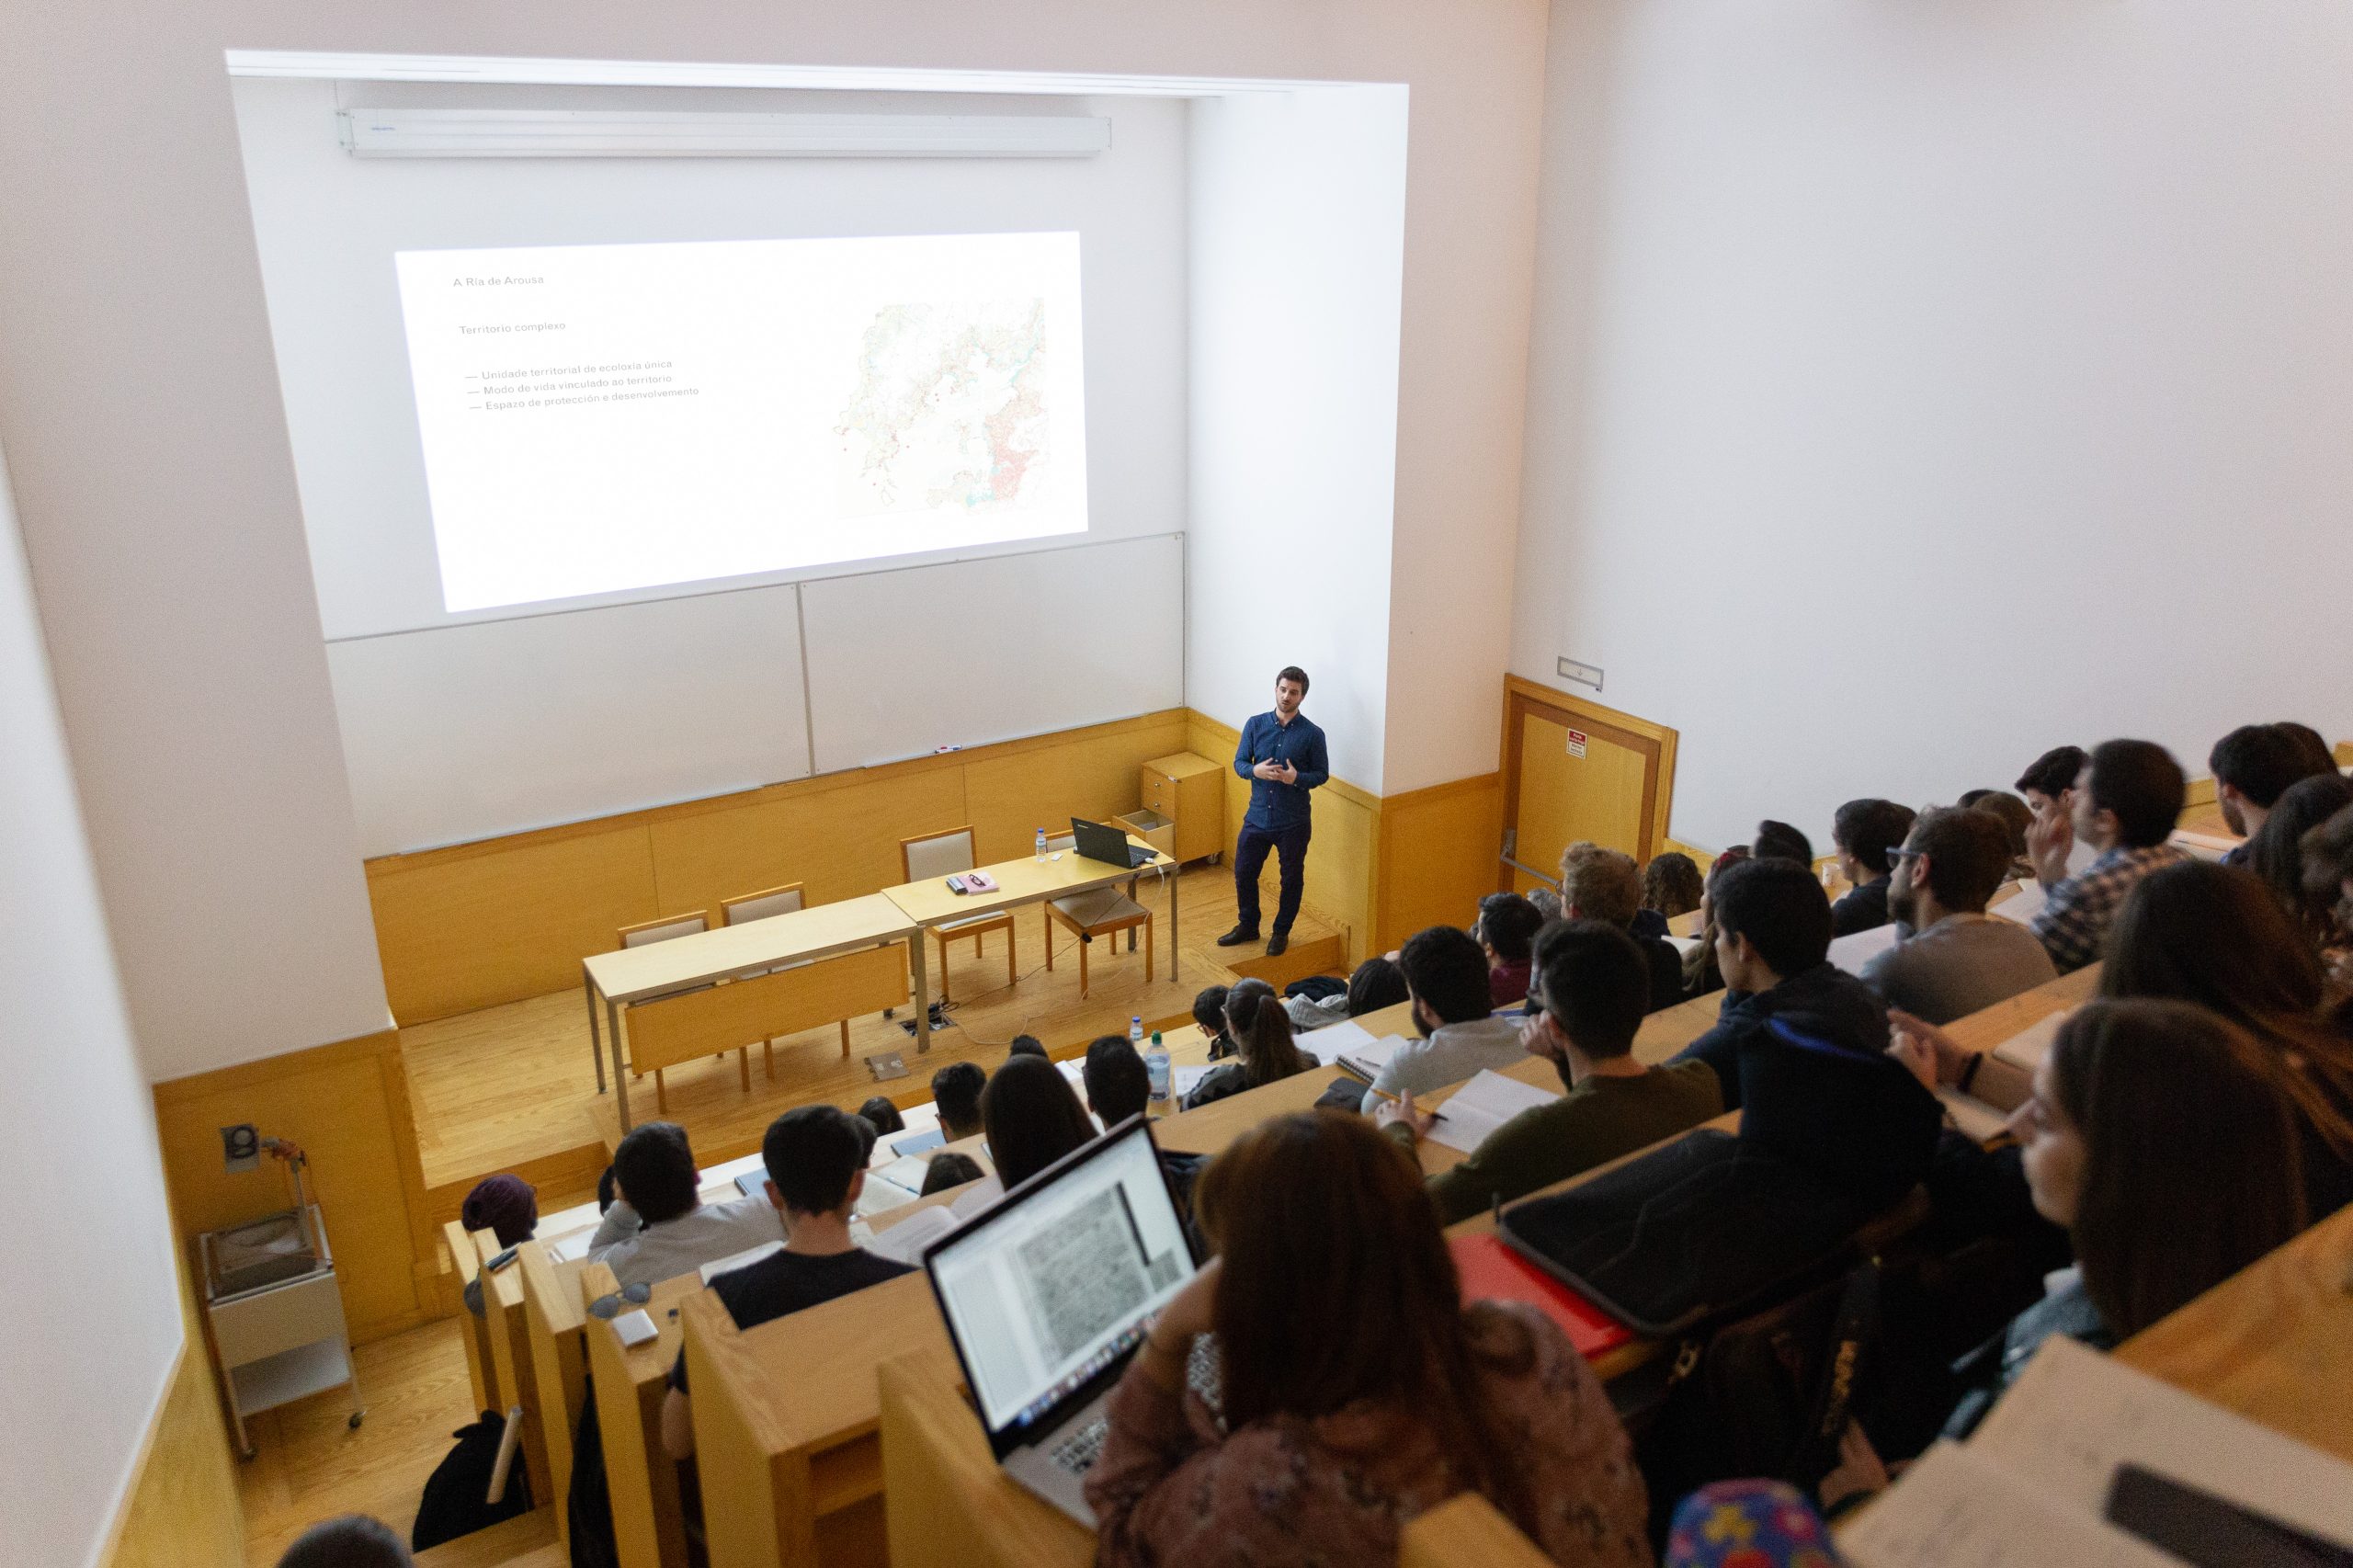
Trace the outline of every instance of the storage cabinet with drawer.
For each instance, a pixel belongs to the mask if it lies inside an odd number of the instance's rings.
[[[1211,760],[1195,754],[1180,753],[1147,760],[1140,768],[1140,810],[1119,819],[1125,827],[1181,863],[1219,855],[1227,847],[1223,816],[1224,790],[1222,767]]]

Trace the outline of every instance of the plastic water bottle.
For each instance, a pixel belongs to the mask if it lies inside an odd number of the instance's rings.
[[[1165,1102],[1171,1096],[1172,1073],[1169,1053],[1163,1041],[1161,1032],[1155,1029],[1151,1036],[1150,1049],[1145,1056],[1150,1085],[1150,1098],[1156,1102]]]
[[[1048,858],[1048,836],[1045,829],[1041,825],[1036,831],[1036,860],[1040,863],[1045,863]]]
[[[1145,1044],[1145,1034],[1139,1016],[1131,1016],[1129,1036],[1130,1042],[1141,1051]]]

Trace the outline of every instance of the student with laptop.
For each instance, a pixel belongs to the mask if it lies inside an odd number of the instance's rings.
[[[783,1247],[744,1267],[716,1276],[710,1283],[739,1329],[747,1329],[910,1272],[909,1266],[865,1252],[850,1237],[849,1221],[866,1178],[860,1140],[849,1116],[830,1105],[799,1107],[772,1120],[762,1140],[762,1162],[768,1176],[762,1202],[782,1220]],[[682,1351],[671,1372],[660,1420],[664,1446],[675,1460],[692,1458],[694,1443],[686,1359]]]
[[[1529,1308],[1495,1302],[1462,1303],[1453,1260],[1412,1164],[1360,1119],[1310,1111],[1279,1118],[1245,1134],[1211,1163],[1199,1186],[1199,1213],[1219,1257],[1167,1301],[1112,1392],[1100,1457],[1085,1482],[1104,1568],[1167,1563],[1393,1563],[1403,1524],[1461,1491],[1479,1491],[1555,1562],[1632,1567],[1649,1562],[1644,1488],[1623,1428],[1595,1376],[1554,1324]],[[1187,1385],[1194,1341],[1213,1333],[1222,1371],[1222,1433]]]
[[[2030,924],[2062,974],[2097,960],[2109,923],[2135,883],[2151,872],[2188,858],[2168,842],[2186,800],[2186,781],[2178,763],[2161,745],[2140,740],[2110,740],[2093,750],[2071,788],[2041,808],[2029,834],[2029,854],[2047,899]],[[2081,873],[2068,874],[2069,856],[2079,839],[2097,853]]]
[[[750,1195],[708,1205],[699,1201],[698,1167],[684,1129],[674,1122],[642,1122],[619,1142],[612,1164],[619,1196],[590,1239],[586,1257],[606,1264],[621,1285],[650,1284],[694,1271],[701,1266],[784,1238],[777,1212],[766,1199]]]
[[[1455,1222],[1685,1131],[1722,1112],[1722,1095],[1714,1074],[1704,1062],[1647,1069],[1631,1055],[1648,1000],[1649,967],[1632,937],[1615,926],[1597,919],[1549,925],[1537,939],[1530,997],[1540,1008],[1520,1029],[1525,1051],[1553,1062],[1567,1092],[1559,1099],[1521,1111],[1495,1131],[1464,1160],[1428,1179],[1429,1192],[1444,1222]],[[1410,1095],[1376,1109],[1376,1126],[1407,1149],[1427,1133],[1436,1118],[1418,1109]]]
[[[1433,926],[1409,937],[1398,956],[1413,1004],[1413,1019],[1420,1036],[1397,1049],[1359,1099],[1359,1108],[1370,1112],[1385,1098],[1437,1089],[1469,1079],[1483,1068],[1504,1069],[1522,1059],[1518,1021],[1492,1012],[1486,959],[1479,944],[1460,928]]]

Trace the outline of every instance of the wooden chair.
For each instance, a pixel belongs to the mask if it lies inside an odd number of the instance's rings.
[[[795,883],[721,900],[722,926],[732,926],[801,910],[806,908],[802,883]],[[773,1078],[773,1040],[763,1040],[765,1075]],[[841,1026],[844,1057],[849,1055],[848,1023],[844,1020]],[[780,968],[799,967],[788,964]]]
[[[617,932],[617,947],[623,949],[633,949],[683,937],[700,934],[710,929],[706,912],[698,911],[687,915],[670,916],[620,928]],[[740,1079],[745,1092],[749,1092],[748,1046],[738,1049]],[[666,1113],[666,1089],[662,1068],[655,1071],[658,1112]]]
[[[1154,959],[1153,944],[1154,918],[1152,911],[1117,888],[1102,888],[1051,900],[1042,905],[1046,966],[1050,972],[1053,967],[1052,929],[1057,923],[1079,936],[1078,953],[1082,1000],[1089,990],[1089,952],[1095,938],[1142,927],[1147,984],[1154,978]],[[1074,835],[1065,835],[1048,839],[1049,852],[1074,848]]]
[[[903,880],[907,882],[931,881],[976,868],[974,830],[970,825],[902,840]],[[947,960],[949,942],[969,937],[975,941],[976,952],[984,952],[984,935],[991,930],[1003,930],[1007,939],[1007,985],[1017,980],[1015,924],[1012,913],[999,911],[928,928],[938,943],[940,954],[938,992],[941,1002],[949,1000],[949,982]]]

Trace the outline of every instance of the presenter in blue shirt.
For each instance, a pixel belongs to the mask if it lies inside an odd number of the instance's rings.
[[[1236,926],[1217,940],[1219,946],[1237,946],[1259,939],[1259,877],[1269,850],[1279,854],[1279,900],[1265,951],[1271,957],[1283,952],[1301,902],[1304,858],[1312,831],[1310,791],[1329,778],[1324,733],[1298,711],[1310,686],[1307,675],[1297,666],[1288,666],[1277,676],[1275,710],[1252,717],[1244,727],[1233,765],[1235,775],[1252,780],[1250,804],[1233,852],[1238,918]]]

